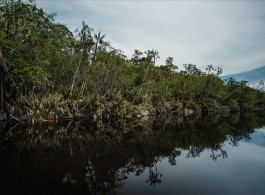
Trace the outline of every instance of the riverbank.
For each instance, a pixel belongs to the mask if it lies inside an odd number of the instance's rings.
[[[264,110],[264,108],[259,108],[255,107],[242,110],[238,108],[226,106],[219,103],[213,99],[209,99],[204,101],[188,100],[178,100],[166,102],[166,101],[154,104],[151,100],[139,104],[135,104],[122,98],[113,98],[108,100],[103,98],[100,100],[93,98],[87,97],[72,99],[68,99],[57,93],[56,94],[38,95],[33,95],[21,98],[14,104],[15,106],[9,106],[8,113],[4,112],[0,112],[0,120],[10,120],[34,122],[55,122],[61,120],[86,119],[97,122],[98,121],[105,122],[122,119],[134,120],[138,119],[141,120],[145,120],[149,118],[170,117],[187,117],[197,115],[199,116],[203,114],[217,114],[226,115],[230,113],[241,112],[258,112]]]

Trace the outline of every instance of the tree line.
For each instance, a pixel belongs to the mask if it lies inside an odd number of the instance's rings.
[[[158,66],[159,52],[153,49],[145,51],[135,50],[131,58],[126,57],[122,51],[113,47],[110,42],[105,40],[105,35],[100,32],[95,32],[87,23],[83,22],[81,29],[71,32],[66,25],[54,22],[55,14],[47,14],[32,1],[6,0],[0,3],[0,110],[2,118],[10,117],[16,120],[56,120],[60,118],[87,117],[97,120],[101,119],[108,120],[115,119],[119,117],[144,117],[150,115],[182,115],[197,114],[205,112],[216,112],[245,111],[261,109],[265,108],[265,96],[262,90],[264,83],[260,83],[256,89],[249,87],[246,81],[237,81],[233,78],[223,81],[220,77],[222,68],[209,65],[205,71],[200,70],[195,64],[183,64],[184,70],[178,72],[178,66],[175,65],[172,57],[168,57],[163,65]]]

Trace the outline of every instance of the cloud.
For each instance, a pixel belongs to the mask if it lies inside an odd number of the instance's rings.
[[[130,57],[134,49],[145,50],[154,48],[160,52],[161,59],[159,62],[161,65],[168,56],[174,57],[174,62],[179,66],[185,63],[192,63],[196,64],[203,69],[209,64],[216,66],[223,66],[225,74],[230,74],[250,70],[264,65],[265,59],[265,28],[264,24],[265,14],[265,1],[231,1],[148,1],[75,1],[71,0],[51,1],[39,1],[36,3],[45,10],[49,12],[56,12],[57,16],[56,20],[65,24],[73,31],[80,26],[83,19],[96,31],[100,31],[106,35],[106,39],[110,41],[114,46],[124,51],[126,55]]]

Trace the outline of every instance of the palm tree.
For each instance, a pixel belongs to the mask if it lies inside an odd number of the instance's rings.
[[[160,53],[156,50],[154,50],[152,49],[153,65],[155,65],[157,59],[160,59],[159,54]]]
[[[93,39],[91,35],[91,32],[94,30],[90,27],[83,21],[82,24],[82,28],[79,34],[81,46],[82,52],[82,64],[87,64],[88,62],[88,55],[91,49],[93,44],[94,44]]]
[[[79,70],[80,68],[81,70],[81,74],[82,84],[80,92],[80,94],[83,94],[84,91],[87,87],[87,81],[88,69],[87,65],[89,64],[88,60],[89,56],[89,54],[94,43],[92,38],[91,33],[94,30],[86,24],[84,20],[82,23],[82,28],[78,35],[79,35],[80,41],[80,49],[81,47],[80,59],[77,66],[74,74],[73,79],[70,90],[70,95],[71,97],[74,88],[75,82],[77,78]]]
[[[98,48],[99,44],[102,44],[103,42],[104,37],[105,39],[105,35],[102,35],[101,37],[101,32],[97,33],[99,34],[94,34],[94,37],[96,42],[93,56],[92,60],[92,64],[94,64]]]
[[[152,49],[153,50],[148,50],[143,53],[147,54],[147,58],[146,56],[148,63],[149,63],[153,65],[155,65],[156,60],[159,59],[160,59],[159,54],[160,53],[156,50]]]

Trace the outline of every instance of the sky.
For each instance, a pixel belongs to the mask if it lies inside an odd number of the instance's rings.
[[[222,67],[224,70],[223,75],[233,74],[254,69],[265,65],[265,0],[248,1],[244,0],[215,0],[211,1],[195,0],[133,0],[99,0],[95,1],[89,0],[36,0],[37,5],[49,13],[56,12],[55,22],[66,24],[73,32],[76,28],[80,28],[83,20],[92,28],[96,33],[100,31],[106,35],[105,41],[110,41],[114,47],[123,51],[128,58],[132,56],[134,49],[144,51],[153,49],[159,51],[160,59],[157,64],[164,64],[166,57],[174,57],[174,64],[180,67],[184,64],[192,63],[197,65],[200,69],[205,70],[208,64],[212,64],[215,67]]]

